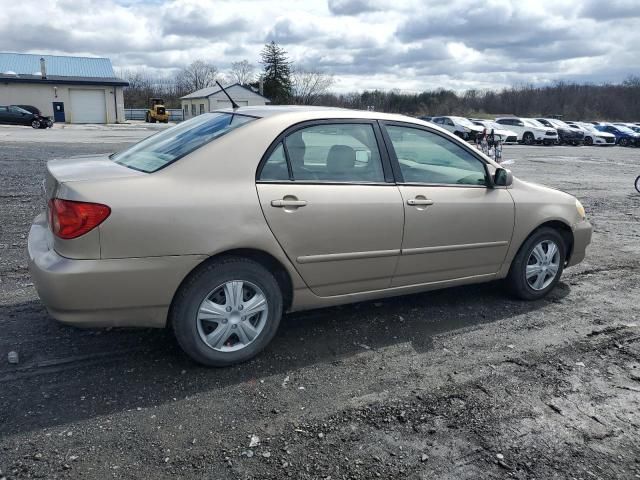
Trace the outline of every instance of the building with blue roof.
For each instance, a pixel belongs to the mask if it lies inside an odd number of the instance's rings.
[[[43,115],[51,117],[55,122],[70,123],[116,123],[125,122],[123,89],[129,83],[116,77],[110,59],[104,58],[8,53],[0,52],[0,105],[31,105],[38,108]]]

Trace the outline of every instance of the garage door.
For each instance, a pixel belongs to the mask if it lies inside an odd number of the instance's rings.
[[[106,117],[105,94],[104,90],[76,89],[78,90],[70,90],[71,110],[71,123],[106,123]]]

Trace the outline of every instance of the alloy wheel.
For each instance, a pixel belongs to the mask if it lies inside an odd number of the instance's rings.
[[[543,290],[549,286],[556,277],[559,269],[560,251],[557,244],[551,240],[543,240],[536,245],[532,250],[528,259],[525,272],[526,281],[530,288],[537,291]]]
[[[197,313],[197,327],[201,340],[209,347],[220,352],[229,352],[241,350],[253,342],[260,334],[267,323],[268,311],[268,303],[266,295],[259,287],[252,283],[240,280],[233,280],[218,286],[209,293],[201,303]]]

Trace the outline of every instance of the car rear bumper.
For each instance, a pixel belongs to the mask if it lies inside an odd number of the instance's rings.
[[[569,267],[578,264],[585,258],[587,246],[590,244],[592,235],[592,225],[586,220],[582,220],[573,226],[573,232],[574,242],[573,247],[567,266]]]
[[[35,219],[30,231],[28,241],[29,268],[34,284],[41,299],[52,316],[63,323],[87,327],[123,326],[142,327],[165,327],[168,310],[173,297],[181,282],[192,269],[204,260],[206,256],[195,255],[115,259],[80,260],[63,257],[50,247],[47,240],[48,230],[45,217],[43,213]]]

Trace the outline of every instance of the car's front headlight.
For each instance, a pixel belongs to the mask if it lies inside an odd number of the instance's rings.
[[[579,217],[583,220],[587,219],[586,218],[586,213],[584,208],[580,201],[576,199],[575,204]]]

